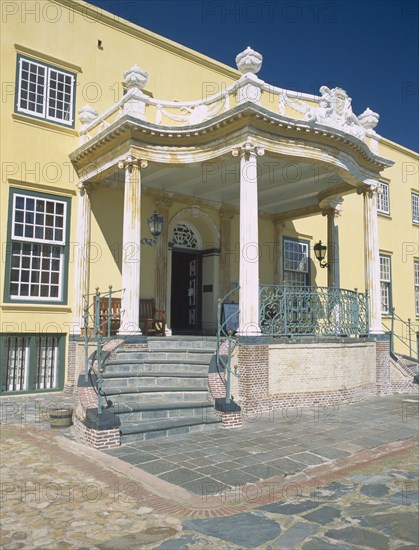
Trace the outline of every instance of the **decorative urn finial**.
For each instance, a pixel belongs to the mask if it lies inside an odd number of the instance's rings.
[[[127,70],[123,72],[124,79],[124,83],[127,89],[136,88],[142,90],[146,84],[148,79],[148,73],[136,65]]]
[[[93,108],[90,105],[86,104],[85,106],[78,111],[79,117],[80,122],[83,124],[88,124],[97,118],[98,114],[98,112]]]
[[[243,74],[254,74],[258,73],[262,65],[263,57],[261,54],[255,51],[248,46],[243,52],[239,53],[236,57],[236,62],[238,70]]]

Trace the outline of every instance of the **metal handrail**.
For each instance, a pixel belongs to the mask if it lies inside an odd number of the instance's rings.
[[[369,336],[369,303],[368,293],[363,294],[355,291],[330,287],[311,287],[305,286],[297,287],[282,285],[260,285],[260,325],[262,333],[273,337],[282,336],[292,337],[296,336],[311,335],[330,337],[355,336]]]
[[[406,321],[395,313],[395,307],[391,307],[391,327],[388,327],[384,321],[382,321],[382,326],[390,332],[390,349],[392,353],[395,353],[395,339],[402,343],[409,350],[408,357],[416,361],[419,361],[419,350],[414,348],[412,341],[412,335],[419,334],[419,323],[412,323],[411,317]],[[401,326],[401,334],[397,333],[395,329],[396,323],[397,321]],[[406,336],[403,335],[403,328],[405,327]]]
[[[89,375],[89,343],[90,339],[96,340],[96,350],[91,356],[92,371],[94,362],[97,362],[96,392],[98,396],[98,415],[102,415],[102,399],[104,395],[102,391],[104,369],[103,368],[103,359],[102,355],[103,345],[105,337],[108,341],[111,337],[111,323],[112,319],[117,318],[117,314],[112,314],[112,299],[114,295],[123,291],[123,289],[115,291],[112,289],[112,285],[109,285],[109,291],[100,293],[98,286],[95,292],[83,295],[84,304],[83,315],[84,349],[85,353],[85,381],[93,383]],[[103,298],[108,298],[107,325],[106,336],[103,336],[100,315],[100,303]],[[90,328],[94,328],[92,335],[89,334]],[[94,297],[90,304],[90,296]],[[93,327],[89,323],[93,322]]]
[[[226,294],[223,298],[218,300],[217,311],[217,326],[216,349],[216,361],[217,369],[220,368],[225,372],[225,378],[224,382],[226,387],[226,404],[230,404],[231,400],[231,374],[237,377],[240,375],[236,372],[232,372],[231,361],[232,353],[237,340],[234,331],[230,330],[227,330],[227,327],[234,317],[239,315],[238,310],[223,320],[222,319],[222,310],[227,298],[235,292],[239,292],[239,288],[234,288]],[[227,342],[227,359],[226,361],[220,351],[222,341]]]

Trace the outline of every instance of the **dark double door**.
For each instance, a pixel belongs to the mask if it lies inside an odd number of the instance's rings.
[[[195,252],[191,253],[183,251],[172,250],[172,275],[171,298],[171,328],[174,334],[201,333],[202,327],[202,255]]]

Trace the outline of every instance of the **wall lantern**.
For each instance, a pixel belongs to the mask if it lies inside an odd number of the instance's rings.
[[[324,261],[326,256],[327,246],[323,244],[322,245],[321,239],[319,242],[314,245],[314,252],[315,256],[319,263],[321,268],[325,268],[329,266],[329,264]]]
[[[154,211],[153,213],[147,220],[149,227],[150,232],[153,238],[152,239],[146,238],[141,238],[141,244],[151,246],[157,245],[157,237],[159,237],[162,231],[164,220],[163,216]]]

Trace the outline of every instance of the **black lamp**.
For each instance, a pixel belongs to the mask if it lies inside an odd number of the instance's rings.
[[[163,216],[154,211],[153,213],[147,220],[149,227],[150,232],[153,238],[154,239],[142,238],[141,240],[141,244],[151,246],[157,245],[157,237],[159,237],[162,231],[164,220]]]
[[[325,268],[329,266],[329,264],[324,261],[326,256],[327,246],[323,244],[322,245],[321,239],[319,242],[314,245],[314,252],[315,256],[319,263],[321,268]]]

